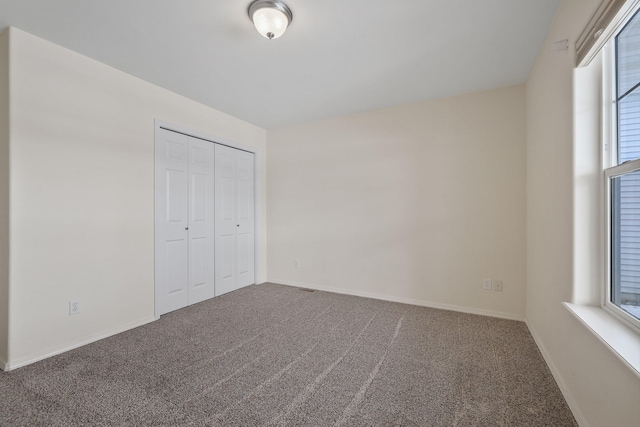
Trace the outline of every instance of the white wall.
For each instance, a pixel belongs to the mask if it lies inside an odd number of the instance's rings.
[[[12,367],[46,355],[153,319],[154,289],[154,118],[159,119],[260,149],[259,168],[264,185],[266,174],[266,131],[224,114],[19,30],[11,27],[11,146],[12,154],[11,239],[11,295],[9,361]],[[257,277],[261,280],[266,276],[264,226]],[[68,300],[81,299],[81,315],[68,316]],[[265,206],[259,206],[259,219],[265,224]],[[267,200],[263,185],[258,190],[261,201]]]
[[[574,93],[574,86],[581,90],[592,85],[597,73],[593,70],[578,70],[574,79],[574,47],[576,39],[599,4],[598,0],[564,0],[526,84],[527,119],[527,322],[552,369],[573,411],[581,425],[600,426],[637,426],[640,419],[640,380],[560,304],[564,301],[583,303],[597,303],[598,296],[591,286],[603,276],[594,260],[599,260],[599,228],[599,215],[592,210],[598,209],[598,178],[593,177],[593,164],[598,161],[598,148],[584,141],[599,141],[592,136],[599,131],[587,122],[598,118],[588,103],[598,97],[597,93]],[[569,39],[569,51],[551,52],[551,42]],[[585,235],[596,232],[596,236]]]
[[[524,319],[525,306],[525,106],[523,85],[450,98],[419,103],[286,127],[268,131],[268,281],[328,289]],[[481,284],[484,277],[504,280],[504,292],[484,291]],[[294,260],[300,260],[300,268],[294,268]]]
[[[9,272],[9,175],[9,49],[9,35],[6,30],[0,36],[0,368],[3,368],[8,359],[8,314],[9,304],[8,300]]]

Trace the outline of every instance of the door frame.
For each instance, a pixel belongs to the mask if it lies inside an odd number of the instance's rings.
[[[260,162],[262,154],[258,148],[239,143],[220,137],[195,130],[159,119],[154,119],[154,207],[155,205],[156,190],[155,181],[155,152],[158,136],[158,131],[162,129],[183,134],[187,136],[249,152],[254,154],[254,271],[255,283],[262,283],[259,270],[261,235],[261,220],[259,211],[260,203]],[[156,237],[155,232],[155,208],[154,210],[154,315],[156,320],[160,318],[158,311],[158,296],[159,294],[155,277],[155,241]]]

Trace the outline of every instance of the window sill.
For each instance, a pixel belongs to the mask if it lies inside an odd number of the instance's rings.
[[[564,302],[563,305],[603,343],[614,352],[615,355],[629,367],[638,378],[640,378],[640,335],[606,312],[602,308],[598,307],[580,305]]]

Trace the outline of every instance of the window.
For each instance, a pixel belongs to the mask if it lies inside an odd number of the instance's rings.
[[[609,43],[609,60],[605,60],[605,76],[610,76],[610,96],[604,95],[608,100],[605,115],[611,125],[610,137],[605,139],[605,191],[606,227],[607,281],[603,307],[640,330],[640,11],[636,13]]]

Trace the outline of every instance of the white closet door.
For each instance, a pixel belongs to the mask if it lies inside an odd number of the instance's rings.
[[[220,295],[251,284],[255,283],[254,260],[254,155],[244,151],[227,147],[222,145],[216,145],[216,166],[215,170],[216,194],[216,257],[216,295]]]
[[[247,286],[255,283],[254,264],[254,154],[238,150],[236,150],[236,220],[237,225],[236,230],[236,260],[237,288]]]
[[[160,129],[156,139],[155,168],[156,191],[155,204],[155,233],[156,237],[155,246],[156,313],[160,315],[177,309],[186,306],[189,300],[188,291],[188,230],[187,202],[188,198],[188,137],[180,134]]]
[[[163,129],[158,129],[156,138],[155,173],[156,187],[155,208],[156,222],[155,259],[155,274],[156,316],[241,288],[255,282],[254,259],[254,154]]]
[[[236,230],[237,226],[236,219],[235,178],[236,171],[235,156],[236,150],[216,143],[215,150],[215,270],[216,274],[215,283],[216,296],[232,291],[237,289],[236,258]]]
[[[189,245],[188,249],[189,267],[189,293],[188,303],[193,304],[214,297],[214,159],[214,144],[209,142],[189,137],[189,206],[188,213],[189,217],[188,232]]]

